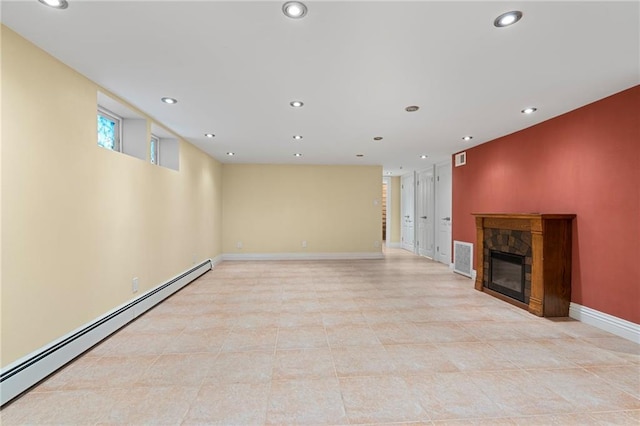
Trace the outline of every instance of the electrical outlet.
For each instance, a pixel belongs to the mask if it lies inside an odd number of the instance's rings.
[[[380,241],[376,240],[373,245],[377,248],[380,247]]]
[[[197,261],[197,257],[195,253],[194,253],[192,257],[192,261],[194,265],[195,265]]]
[[[303,248],[307,248],[307,241],[305,240],[303,240],[301,244],[302,249]]]
[[[241,249],[243,248],[243,244],[242,241],[238,241],[236,245],[237,249]]]
[[[138,291],[139,287],[139,280],[136,276],[132,281],[132,292],[135,293]]]

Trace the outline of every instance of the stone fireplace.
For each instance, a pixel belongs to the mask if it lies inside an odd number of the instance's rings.
[[[483,275],[483,286],[516,299],[523,303],[528,304],[531,290],[531,270],[532,260],[531,233],[520,230],[488,228],[484,231],[483,250],[483,269],[489,273]],[[517,269],[522,274],[521,278],[523,287],[520,296],[514,296],[513,292],[505,291],[501,291],[506,287],[499,282],[492,282],[492,277],[496,279],[496,265],[498,269],[497,273],[509,271],[514,271],[513,265],[520,262],[522,259],[522,268]],[[503,281],[505,277],[498,276],[498,281]]]
[[[525,214],[475,214],[476,220],[479,271],[476,280],[476,289],[485,292],[529,311],[539,316],[568,316],[571,290],[571,223],[575,215]]]

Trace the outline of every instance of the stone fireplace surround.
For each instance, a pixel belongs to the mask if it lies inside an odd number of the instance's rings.
[[[568,316],[571,293],[571,234],[573,214],[501,214],[475,214],[477,235],[477,263],[480,267],[476,279],[475,288],[527,310],[535,315],[553,317]],[[525,292],[529,291],[529,303],[526,304],[489,289],[488,285],[490,250],[495,250],[525,256]]]
[[[483,275],[483,287],[489,287],[490,254],[491,250],[524,256],[525,280],[525,300],[529,301],[531,289],[531,270],[532,260],[531,233],[519,230],[503,229],[487,228],[484,233],[484,242],[483,247],[484,255],[483,270],[488,272]]]

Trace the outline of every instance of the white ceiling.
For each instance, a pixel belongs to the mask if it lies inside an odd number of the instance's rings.
[[[50,9],[35,0],[2,1],[1,22],[99,84],[130,102],[223,163],[377,164],[396,175],[447,159],[450,154],[522,129],[640,83],[640,2],[445,1],[375,2],[307,1],[308,13],[303,19],[291,20],[280,11],[284,1],[69,1],[68,10]],[[520,9],[524,15],[520,22],[508,28],[494,28],[493,21],[499,14]],[[175,106],[159,102],[163,95],[179,99]],[[526,106],[538,107],[537,113],[527,116],[519,112]],[[298,110],[288,106],[291,100],[302,100],[306,105]],[[421,110],[410,114],[403,109],[416,104]],[[467,134],[474,137],[471,144],[460,139]],[[301,142],[292,140],[296,133],[305,136]],[[203,136],[208,131],[217,135],[213,140]],[[233,158],[225,155],[228,150],[237,153]],[[372,141],[375,136],[385,137],[381,142]],[[296,151],[305,156],[294,159]]]

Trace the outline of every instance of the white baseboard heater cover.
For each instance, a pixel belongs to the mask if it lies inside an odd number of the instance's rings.
[[[472,278],[473,262],[473,244],[465,242],[458,241],[454,241],[454,272],[458,273],[462,275]]]
[[[0,372],[0,405],[7,403],[100,342],[145,312],[208,271],[212,269],[212,263],[210,259],[202,263],[145,293],[133,300],[111,311],[91,322],[42,348],[11,364]]]

